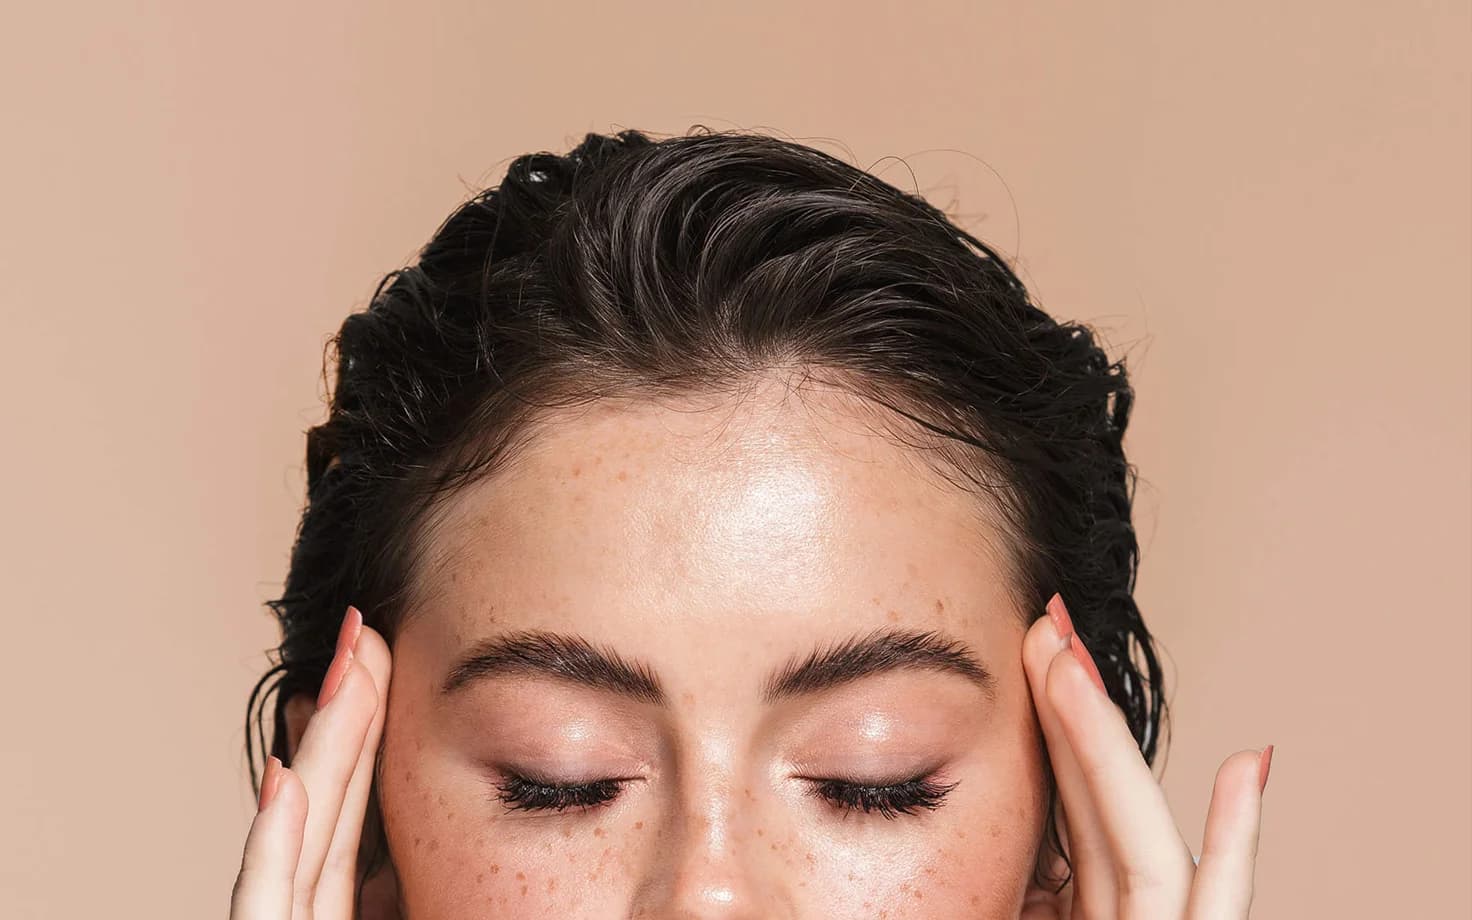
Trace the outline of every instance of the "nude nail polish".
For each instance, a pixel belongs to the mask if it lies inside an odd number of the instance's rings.
[[[266,763],[261,784],[258,806],[258,812],[264,810],[274,798],[279,784],[282,765],[279,759],[271,755]]]
[[[340,627],[334,657],[323,680],[318,699],[317,706],[319,710],[325,706],[336,692],[353,659],[356,646],[362,630],[362,614],[356,607],[349,606]]]
[[[1103,682],[1102,677],[1091,655],[1084,646],[1081,639],[1075,634],[1071,634],[1068,639],[1071,652],[1089,674],[1093,682],[1107,698],[1108,693]]]
[[[1074,631],[1070,616],[1059,593],[1055,593],[1046,605],[1046,609],[1060,638],[1065,641]]]
[[[1260,755],[1259,776],[1260,795],[1264,792],[1268,779],[1274,746],[1270,744],[1264,749]]]

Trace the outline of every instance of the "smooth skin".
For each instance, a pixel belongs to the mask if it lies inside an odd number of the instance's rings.
[[[698,412],[652,408],[599,410],[546,429],[543,449],[483,489],[469,488],[437,536],[436,591],[397,632],[394,651],[350,609],[319,700],[291,701],[292,769],[270,762],[232,902],[232,919],[347,920],[351,915],[358,844],[381,740],[380,794],[398,892],[411,917],[640,917],[673,920],[835,917],[1132,920],[1247,918],[1251,899],[1265,765],[1256,750],[1235,753],[1219,768],[1198,867],[1119,711],[1102,692],[1058,596],[1029,627],[1005,598],[1005,571],[986,551],[998,534],[970,541],[978,520],[944,480],[925,482],[904,446],[852,422],[861,410],[837,397],[843,411],[821,419],[782,400],[749,400],[754,412],[716,420],[726,439],[717,451],[690,454],[687,428],[709,432]],[[876,625],[953,633],[981,655],[998,680],[990,697],[956,675],[923,668],[880,674],[774,706],[750,691],[758,676],[815,645]],[[453,698],[439,690],[445,669],[467,645],[508,630],[551,626],[640,659],[671,691],[661,706],[524,675],[495,676]],[[808,794],[799,761],[825,775],[923,761],[956,786],[937,809],[895,818],[840,811]],[[493,765],[508,761],[634,777],[613,803],[564,813],[510,812],[488,796]],[[1057,780],[1075,881],[1058,896],[1028,884],[1042,833],[1045,756]],[[616,540],[637,520],[645,538]]]

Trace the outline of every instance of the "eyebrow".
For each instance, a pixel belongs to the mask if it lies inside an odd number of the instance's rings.
[[[996,698],[996,677],[965,643],[933,631],[912,631],[893,629],[876,631],[821,648],[776,670],[763,684],[762,699],[768,703],[824,691],[868,677],[904,670],[924,670],[957,675],[979,686],[990,700]],[[611,649],[599,649],[581,637],[534,630],[504,634],[475,644],[449,672],[441,691],[449,695],[481,679],[514,674],[548,677],[625,696],[643,702],[664,706],[668,699],[653,669],[641,662],[627,660]]]

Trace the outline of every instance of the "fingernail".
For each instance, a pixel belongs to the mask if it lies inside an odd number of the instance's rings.
[[[339,650],[345,649],[351,654],[355,653],[363,626],[363,618],[361,613],[355,606],[349,605],[340,629],[337,646]]]
[[[1107,697],[1108,693],[1103,682],[1102,677],[1091,655],[1084,646],[1081,639],[1075,634],[1070,634],[1068,641],[1071,653],[1084,667],[1099,690]]]
[[[1046,608],[1060,639],[1066,642],[1069,636],[1073,634],[1073,625],[1060,593],[1055,593],[1048,602]]]
[[[362,630],[362,614],[356,607],[349,606],[340,627],[334,657],[324,678],[319,694],[317,705],[318,710],[322,709],[331,699],[336,692],[353,659],[356,646]]]
[[[1274,746],[1270,744],[1264,749],[1260,755],[1259,776],[1260,795],[1264,792],[1268,779]]]
[[[274,756],[270,756],[265,766],[264,773],[262,780],[258,805],[258,812],[263,810],[270,804],[276,793],[280,779],[280,773],[282,765],[279,759]]]

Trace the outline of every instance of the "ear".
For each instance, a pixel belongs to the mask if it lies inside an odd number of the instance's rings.
[[[284,708],[288,759],[288,765],[293,761],[309,720],[316,710],[316,699],[307,693],[297,693],[288,700]]]

